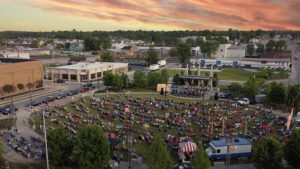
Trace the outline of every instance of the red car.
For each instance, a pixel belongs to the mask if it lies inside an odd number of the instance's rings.
[[[89,91],[91,89],[89,88],[83,88],[82,90],[81,88],[81,93],[84,93]]]
[[[52,102],[56,100],[56,98],[52,96],[49,96],[42,102],[47,103]]]

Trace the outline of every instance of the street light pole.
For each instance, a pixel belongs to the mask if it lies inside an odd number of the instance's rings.
[[[45,112],[43,109],[43,121],[44,135],[45,143],[46,155],[47,169],[49,169],[49,164],[48,155],[47,140],[46,130],[45,117]]]
[[[229,136],[227,137],[226,138],[227,151],[226,162],[226,166],[229,166],[230,164],[230,146],[232,142],[232,138],[233,137]]]

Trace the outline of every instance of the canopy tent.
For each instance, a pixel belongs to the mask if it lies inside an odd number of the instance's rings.
[[[182,142],[184,143],[179,143],[179,148],[178,153],[181,158],[185,157],[184,156],[184,153],[192,153],[196,151],[197,149],[197,145],[195,143],[191,142]]]

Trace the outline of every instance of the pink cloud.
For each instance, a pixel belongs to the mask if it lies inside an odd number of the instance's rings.
[[[171,27],[179,29],[190,29],[194,30],[201,29],[209,29],[222,30],[230,28],[245,30],[254,29],[263,29],[268,30],[272,29],[289,30],[300,30],[300,2],[297,0],[241,0],[200,0],[149,0],[140,1],[132,0],[48,0],[28,0],[30,6],[44,10],[46,12],[50,12],[65,15],[103,21],[111,21],[122,24],[131,23],[136,23],[136,25],[145,25],[161,27]]]

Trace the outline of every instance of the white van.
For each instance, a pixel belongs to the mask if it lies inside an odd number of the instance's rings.
[[[236,137],[238,138],[233,138],[232,141],[231,145],[229,149],[230,149],[229,157],[232,158],[246,157],[250,157],[251,155],[251,142],[246,139]],[[210,159],[226,159],[227,153],[227,149],[226,140],[224,137],[223,139],[211,141],[209,147],[205,150],[207,153]]]

